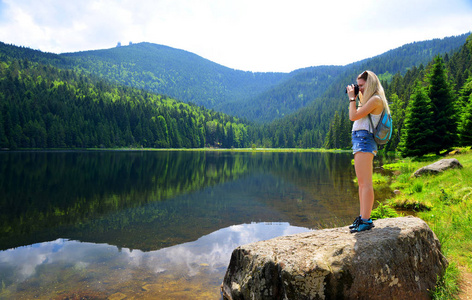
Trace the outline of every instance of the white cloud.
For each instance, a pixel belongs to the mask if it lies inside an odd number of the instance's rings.
[[[144,271],[147,267],[150,272],[157,273],[166,271],[175,274],[184,274],[190,277],[198,275],[204,269],[208,268],[211,273],[222,272],[223,268],[227,266],[233,250],[240,245],[273,238],[282,235],[295,234],[309,231],[309,229],[293,226],[285,222],[279,223],[257,223],[236,225],[221,229],[200,238],[198,240],[154,251],[146,252],[124,248],[119,251],[115,246],[104,244],[96,244],[62,239],[21,247],[0,252],[0,273],[12,272],[13,282],[20,283],[34,275],[47,281],[47,277],[43,272],[48,273],[51,266],[62,268],[72,265],[77,278],[89,267],[100,273],[100,281],[106,281],[107,277],[115,275],[109,269],[120,269],[119,276],[120,280],[130,280],[133,272],[137,270]],[[94,273],[97,277],[99,273]]]
[[[120,0],[49,0],[45,1],[25,0],[4,0],[1,4],[0,41],[58,53],[115,47],[117,41],[125,45],[130,41],[137,42],[145,41],[187,50],[226,66],[239,69],[257,71],[290,71],[298,68],[324,64],[345,64],[376,55],[410,42],[461,34],[471,30],[472,18],[472,4],[467,0],[451,0],[445,5],[443,1],[401,0],[397,1],[367,0],[359,3],[348,0],[327,1],[295,0],[290,2],[278,0]]]

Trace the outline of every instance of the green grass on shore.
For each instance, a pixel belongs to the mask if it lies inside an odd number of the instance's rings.
[[[408,210],[416,212],[415,214],[426,222],[437,236],[441,244],[441,250],[450,263],[445,275],[440,281],[437,289],[432,296],[436,299],[456,299],[459,291],[460,274],[459,269],[468,272],[472,272],[472,225],[472,152],[470,148],[461,149],[461,153],[445,158],[455,158],[462,164],[463,168],[450,169],[435,175],[423,175],[419,177],[412,176],[417,169],[437,161],[443,157],[428,157],[419,162],[409,158],[401,159],[395,163],[384,165],[384,168],[392,170],[394,175],[391,187],[399,194],[385,202],[399,210]]]

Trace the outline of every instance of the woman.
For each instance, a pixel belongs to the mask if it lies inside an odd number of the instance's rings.
[[[370,217],[374,201],[374,193],[372,180],[373,164],[373,159],[377,152],[377,145],[374,139],[372,127],[369,118],[369,113],[374,127],[378,124],[381,115],[384,108],[389,111],[388,103],[386,99],[384,90],[377,76],[372,71],[365,71],[357,77],[357,83],[359,87],[359,107],[356,107],[356,96],[354,85],[349,85],[346,89],[350,100],[349,111],[349,117],[351,121],[354,121],[352,129],[352,138],[355,170],[358,181],[359,190],[360,212],[360,216],[356,218],[350,228],[352,233],[372,229],[374,225]]]

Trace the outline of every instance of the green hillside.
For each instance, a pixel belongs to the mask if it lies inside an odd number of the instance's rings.
[[[472,140],[471,132],[472,126],[472,36],[469,36],[466,42],[454,52],[438,55],[426,64],[411,68],[403,75],[399,73],[395,74],[389,82],[384,84],[385,92],[390,104],[394,125],[392,139],[385,149],[398,151],[407,156],[420,156],[430,153],[440,153],[458,146],[472,146]],[[333,128],[333,136],[339,127],[333,118],[329,125]],[[351,143],[345,143],[342,147],[349,147]],[[326,139],[326,147],[332,147]]]
[[[449,52],[460,47],[465,41],[467,34],[459,36],[412,43],[387,52],[381,55],[345,66],[319,66],[296,70],[290,73],[261,73],[245,72],[228,68],[215,63],[189,52],[165,46],[148,43],[142,43],[102,50],[63,54],[59,57],[71,59],[67,63],[76,69],[84,71],[116,83],[147,90],[155,93],[167,95],[185,102],[190,102],[236,116],[259,122],[269,122],[291,114],[321,98],[337,98],[341,95],[342,87],[352,81],[355,75],[366,69],[371,69],[388,79],[397,72],[404,74],[410,68],[428,63],[435,55]]]
[[[250,120],[269,122],[276,119],[280,119],[305,107],[310,111],[317,113],[313,106],[321,106],[331,111],[333,116],[335,110],[339,110],[339,99],[344,99],[344,88],[347,84],[352,83],[358,74],[367,69],[373,70],[385,80],[390,80],[393,74],[399,73],[403,74],[412,67],[426,64],[439,54],[449,53],[459,48],[464,44],[468,34],[464,34],[456,37],[452,37],[408,44],[375,57],[344,66],[323,66],[313,67],[297,70],[291,73],[292,77],[253,98],[245,100],[237,106],[232,104],[223,106],[220,110],[233,115],[244,117]],[[327,105],[322,103],[326,101],[334,102]]]
[[[342,72],[331,85],[326,87],[325,91],[306,106],[282,119],[273,122],[265,126],[265,133],[274,136],[272,145],[276,147],[284,147],[290,143],[300,147],[350,148],[350,136],[340,136],[350,128],[350,121],[348,120],[345,87],[349,84],[354,83],[357,75],[366,70],[373,70],[384,83],[386,90],[393,78],[405,76],[407,81],[411,79],[411,75],[420,66],[429,64],[435,56],[455,53],[463,48],[469,34],[464,34],[459,36],[412,43],[387,52],[381,55],[345,66]],[[329,133],[330,127],[338,128],[336,138],[331,142],[326,143],[326,137]],[[414,82],[404,82],[405,87]],[[391,97],[387,94],[388,100],[392,101]],[[401,108],[406,110],[406,105]],[[410,90],[405,88],[406,92]]]
[[[0,61],[0,148],[16,149],[21,148],[77,148],[130,147],[177,148],[192,148],[208,146],[237,147],[244,147],[249,144],[248,125],[233,117],[179,101],[166,96],[155,94],[142,90],[114,84],[74,71],[28,61],[27,59],[4,61]]]
[[[424,78],[437,55],[442,56],[456,93],[462,93],[460,108],[467,107],[467,94],[461,91],[470,85],[470,58],[465,44],[468,34],[458,36],[409,44],[378,56],[343,66],[319,66],[296,70],[290,73],[254,73],[229,69],[188,52],[154,44],[144,43],[109,49],[58,55],[0,43],[0,148],[121,147],[125,146],[162,147],[181,147],[190,148],[206,146],[227,147],[246,147],[252,145],[270,147],[303,147],[348,148],[350,141],[348,135],[350,124],[344,91],[347,84],[354,82],[357,75],[367,68],[376,72],[383,82],[392,105],[397,127],[389,149],[395,149],[400,143],[405,114],[415,79],[426,82]],[[468,128],[469,124],[466,118],[460,123],[463,128]],[[240,117],[256,123],[241,122]]]
[[[259,94],[252,98],[235,101],[216,107],[220,110],[232,115],[235,115],[259,122],[267,123],[276,119],[280,119],[310,104],[322,94],[328,86],[333,84],[344,69],[342,66],[321,66],[298,70],[290,74],[292,77],[277,85]]]
[[[257,73],[240,71],[228,68],[186,51],[165,46],[148,43],[141,43],[107,49],[63,54],[59,55],[37,51],[25,48],[0,45],[0,55],[13,59],[25,59],[62,68],[71,68],[84,73],[93,75],[117,84],[133,87],[192,103],[257,122],[268,122],[285,117],[317,101],[328,98],[337,99],[342,96],[343,87],[354,80],[355,75],[366,69],[373,70],[387,80],[394,74],[399,72],[403,74],[412,67],[427,63],[436,55],[450,52],[460,47],[465,41],[467,34],[458,36],[408,44],[378,56],[344,66],[319,66],[296,70],[290,73]]]
[[[282,73],[257,73],[240,71],[228,68],[210,61],[190,52],[156,44],[146,43],[140,43],[109,49],[62,54],[61,57],[70,58],[76,69],[84,70],[92,74],[116,83],[147,90],[155,93],[167,95],[186,102],[190,102],[210,108],[216,108],[227,102],[251,98],[286,79],[290,75]]]

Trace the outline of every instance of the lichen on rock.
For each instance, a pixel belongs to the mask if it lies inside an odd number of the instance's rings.
[[[234,250],[222,286],[223,296],[228,299],[428,299],[430,290],[434,289],[438,276],[442,275],[448,263],[440,250],[439,241],[425,222],[414,217],[375,220],[375,228],[369,231],[351,234],[348,227],[344,227],[313,231],[240,246]]]

